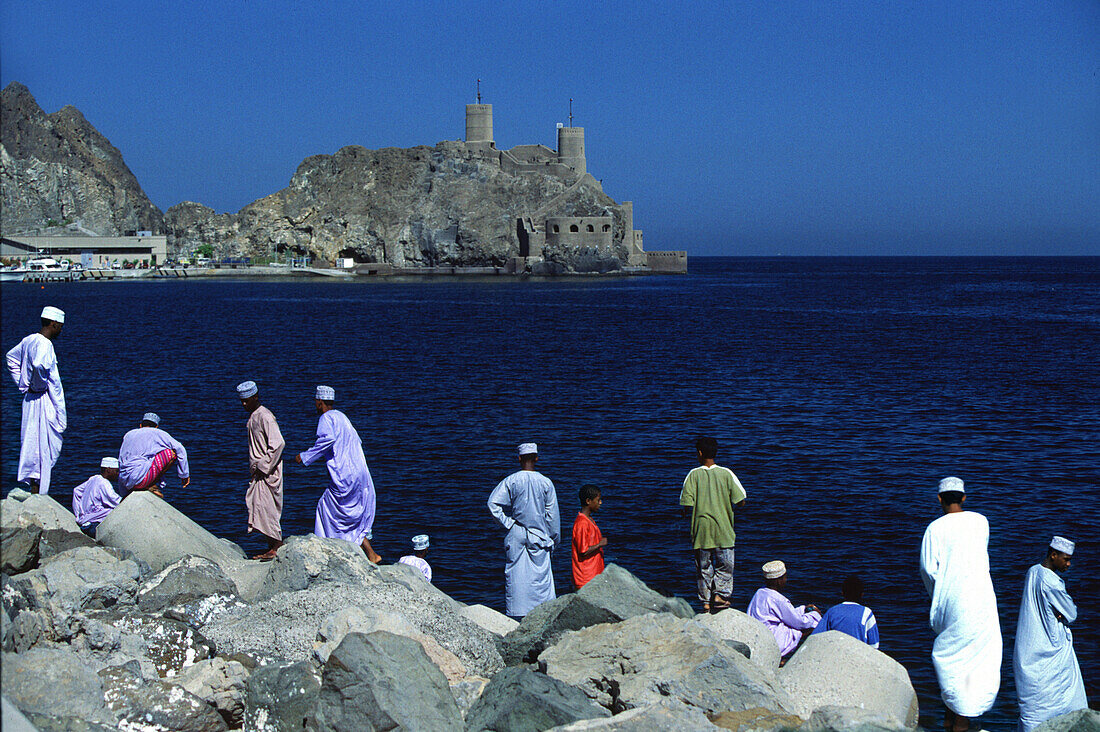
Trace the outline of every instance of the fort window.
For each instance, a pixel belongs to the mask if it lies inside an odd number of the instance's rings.
[[[590,232],[594,232],[594,226],[590,224],[588,225],[587,226],[587,231]]]
[[[574,224],[570,226],[570,232],[571,232],[575,233],[579,231],[578,225]]]
[[[604,224],[602,229],[604,233],[610,231],[610,225],[606,224]]]
[[[553,225],[553,232],[555,233],[559,233],[560,230],[558,225],[554,224],[556,225]]]

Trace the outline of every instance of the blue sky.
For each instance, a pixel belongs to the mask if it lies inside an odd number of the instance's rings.
[[[464,109],[481,77],[484,100],[493,104],[497,147],[526,143],[555,144],[555,122],[565,122],[572,97],[576,125],[585,126],[588,168],[615,200],[631,200],[648,249],[685,248],[692,254],[1087,254],[1100,252],[1100,2],[944,2],[546,3],[208,2],[204,4],[32,0],[0,3],[0,82],[21,81],[48,113],[72,103],[118,148],[152,200],[163,209],[189,199],[229,212],[285,186],[302,158],[356,143],[371,148],[428,144],[464,136]]]

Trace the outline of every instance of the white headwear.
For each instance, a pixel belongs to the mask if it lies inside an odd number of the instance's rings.
[[[938,493],[942,493],[952,491],[961,493],[965,493],[964,488],[964,481],[959,478],[951,476],[941,480],[938,485]]]
[[[536,443],[523,443],[518,446],[518,454],[521,456],[529,454],[537,454],[538,452]]]
[[[425,534],[413,536],[412,539],[412,543],[414,551],[420,551],[428,549],[429,545],[429,536]]]
[[[148,412],[143,415],[142,421],[150,422],[155,425],[159,426],[160,419],[158,415],[152,412]]]
[[[40,317],[64,324],[65,312],[56,307],[47,306],[42,311]]]
[[[785,564],[781,561],[775,560],[767,563],[762,566],[762,569],[765,579],[776,579],[786,574]]]
[[[115,457],[105,457],[101,459],[100,468],[119,468],[119,460]]]
[[[254,381],[245,381],[237,386],[236,389],[238,395],[241,399],[245,399],[258,393],[258,387]]]
[[[316,393],[315,398],[324,401],[334,401],[335,397],[335,392],[333,387],[322,385],[318,385],[316,388]]]
[[[1072,555],[1075,548],[1075,543],[1063,537],[1058,536],[1054,536],[1050,543],[1050,548],[1068,555]]]

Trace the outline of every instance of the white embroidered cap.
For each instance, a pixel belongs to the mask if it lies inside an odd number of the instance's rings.
[[[241,399],[245,399],[258,393],[258,387],[254,381],[245,381],[237,386],[236,389],[238,395]]]
[[[334,401],[335,397],[335,392],[333,387],[322,385],[318,385],[316,388],[315,398],[324,401]]]
[[[65,319],[65,312],[56,307],[50,306],[46,306],[42,311],[40,317],[54,321],[63,324]]]
[[[537,443],[523,443],[518,446],[518,454],[521,456],[529,454],[538,454]]]
[[[964,486],[964,481],[959,478],[951,476],[941,480],[938,485],[938,493],[942,493],[952,491],[961,493],[965,493]]]
[[[105,457],[101,459],[100,468],[119,468],[120,465],[118,459],[115,457]]]
[[[1054,536],[1050,543],[1050,548],[1068,555],[1072,555],[1075,548],[1075,543],[1063,537],[1058,536]]]
[[[413,550],[420,551],[428,549],[429,545],[429,536],[425,534],[413,536],[412,539]]]
[[[142,421],[150,422],[155,425],[159,426],[160,418],[157,414],[152,412],[148,412],[143,415]]]
[[[762,569],[765,579],[776,579],[786,574],[785,564],[781,561],[775,560],[767,563],[762,566]]]

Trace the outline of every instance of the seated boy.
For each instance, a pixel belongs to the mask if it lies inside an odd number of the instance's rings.
[[[602,504],[601,488],[591,484],[586,484],[578,491],[581,507],[572,529],[572,572],[575,589],[579,589],[585,584],[603,571],[604,567],[603,549],[608,543],[592,518],[592,514],[599,511]]]
[[[782,656],[786,657],[795,651],[800,644],[818,624],[821,618],[818,608],[813,605],[808,605],[795,607],[780,591],[787,585],[787,573],[784,563],[780,561],[772,561],[762,566],[766,586],[757,590],[749,604],[746,614],[760,621],[771,630],[776,639]]]
[[[119,461],[113,457],[105,457],[101,460],[99,473],[73,489],[73,512],[78,523],[85,532],[94,535],[95,527],[121,502],[121,498],[115,491],[111,481],[117,480],[119,475]]]
[[[815,629],[814,633],[836,630],[846,633],[878,649],[879,645],[879,633],[875,616],[870,609],[861,604],[864,587],[859,575],[851,575],[842,582],[842,595],[845,601],[829,609]]]
[[[420,571],[429,583],[432,581],[432,570],[425,558],[429,545],[429,539],[428,535],[423,534],[412,537],[413,550],[413,554],[402,556],[397,562],[414,567]]]

